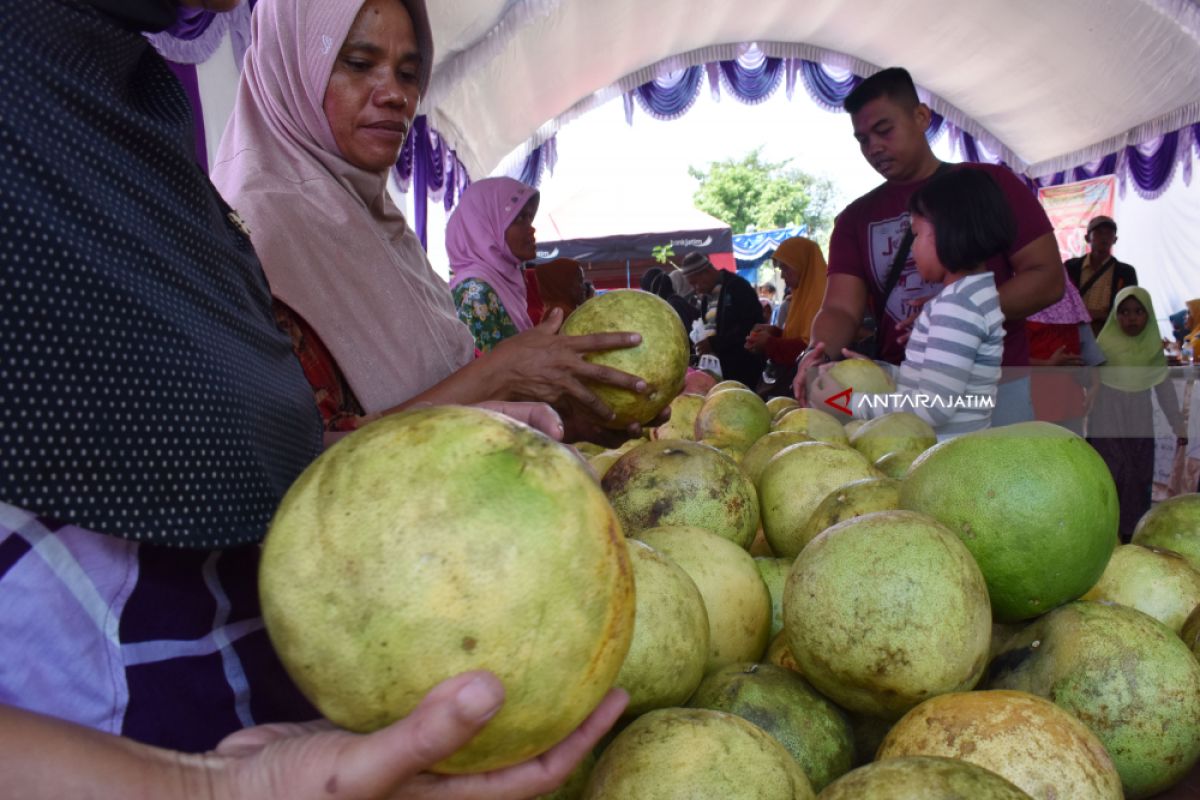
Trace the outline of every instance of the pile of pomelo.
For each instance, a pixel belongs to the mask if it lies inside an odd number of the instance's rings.
[[[614,450],[580,449],[588,459],[519,424],[478,408],[427,408],[385,418],[332,447],[293,486],[275,520],[263,552],[263,603],[269,634],[297,683],[327,717],[354,730],[370,730],[404,715],[438,680],[468,669],[491,668],[506,684],[508,702],[470,747],[441,766],[453,772],[488,770],[542,753],[571,730],[613,684],[631,694],[626,717],[554,798],[912,798],[1139,798],[1200,785],[1195,770],[1200,753],[1200,495],[1185,495],[1160,504],[1143,519],[1131,545],[1117,547],[1117,494],[1104,462],[1084,440],[1054,425],[1029,422],[937,442],[932,430],[913,414],[894,413],[861,425],[781,399],[765,403],[745,387],[727,381],[702,395],[676,395],[670,422]]]

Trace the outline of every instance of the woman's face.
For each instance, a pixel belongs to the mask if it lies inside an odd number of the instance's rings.
[[[1135,337],[1141,334],[1148,322],[1148,315],[1144,306],[1135,297],[1128,297],[1118,306],[1117,317],[1121,330],[1128,336]]]
[[[534,260],[537,256],[536,247],[535,229],[533,223],[537,208],[537,197],[529,201],[518,215],[505,231],[505,241],[514,257],[523,262]]]
[[[915,237],[913,241],[911,253],[916,263],[918,272],[924,281],[931,283],[939,283],[943,281],[947,271],[940,261],[936,249],[935,229],[931,221],[926,218],[916,214],[912,214],[910,223]]]
[[[419,67],[422,59],[411,18],[400,0],[365,0],[336,58],[324,96],[323,109],[342,157],[356,167],[373,172],[383,172],[395,163],[414,116],[419,97]]]
[[[800,276],[798,271],[787,264],[779,260],[773,259],[773,264],[779,269],[781,277],[788,288],[795,290],[798,285]]]

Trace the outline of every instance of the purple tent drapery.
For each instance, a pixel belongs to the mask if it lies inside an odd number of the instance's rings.
[[[703,66],[695,66],[643,84],[627,95],[627,102],[630,97],[635,98],[645,111],[660,119],[674,119],[680,117],[690,109],[698,97],[705,72]],[[627,107],[627,121],[631,118],[633,108]]]
[[[453,149],[449,148],[440,134],[429,126],[426,115],[417,115],[395,165],[396,180],[403,191],[412,190],[414,198],[414,229],[423,246],[427,244],[428,217],[427,199],[444,202],[445,210],[450,211],[456,202],[458,194],[469,184],[469,177]]]
[[[784,76],[783,59],[766,57],[756,49],[738,58],[719,62],[720,74],[722,80],[731,94],[743,103],[754,104],[766,101],[778,88]]]

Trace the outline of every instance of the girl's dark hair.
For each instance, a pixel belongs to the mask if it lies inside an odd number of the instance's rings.
[[[935,248],[939,259],[948,271],[956,273],[973,268],[1011,247],[1016,237],[1016,223],[1011,208],[995,180],[984,170],[968,167],[956,167],[935,177],[911,196],[908,205],[909,212],[928,219],[935,227]]]

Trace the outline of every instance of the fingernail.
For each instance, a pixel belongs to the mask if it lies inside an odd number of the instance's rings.
[[[642,337],[638,334],[634,334],[630,337],[632,344],[638,344],[642,342]]]
[[[635,385],[636,392],[643,393],[647,390],[647,383],[643,380],[639,380]]]
[[[467,719],[484,720],[490,719],[499,709],[503,701],[502,693],[498,691],[496,683],[484,677],[478,677],[459,690],[456,699],[457,705],[461,715]]]

